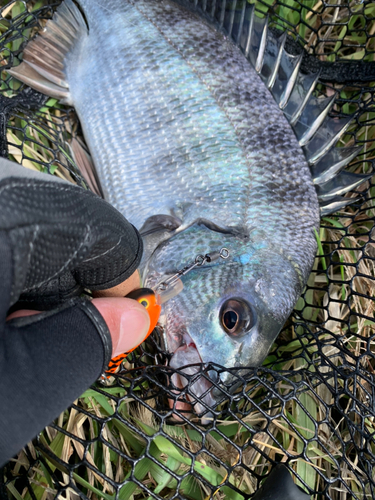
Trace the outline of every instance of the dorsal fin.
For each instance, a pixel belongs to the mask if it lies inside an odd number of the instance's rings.
[[[239,40],[246,40],[246,46],[242,46],[245,54],[269,89],[291,125],[310,165],[314,182],[317,188],[319,202],[322,208],[322,213],[327,214],[345,206],[346,199],[337,197],[357,187],[371,178],[371,174],[363,175],[342,171],[359,152],[362,148],[347,148],[335,149],[336,144],[346,131],[351,123],[352,117],[338,118],[328,116],[334,104],[336,95],[324,98],[316,97],[312,95],[318,80],[319,74],[307,75],[299,74],[299,66],[301,62],[301,56],[295,56],[288,54],[284,49],[286,33],[277,38],[267,29],[267,18],[261,19],[255,15],[255,8],[254,4],[249,7],[248,24],[242,22],[242,30],[248,29],[246,36],[240,33],[236,35]],[[347,204],[356,200],[348,199]]]
[[[348,206],[352,204],[357,201],[357,198],[345,198],[340,196],[336,196],[338,197],[333,198],[328,201],[320,203],[320,209],[321,215],[322,217],[331,214]]]
[[[353,117],[331,117],[330,113],[335,101],[335,95],[328,97],[315,97],[313,93],[319,79],[319,73],[303,75],[300,71],[302,56],[288,54],[285,49],[286,34],[280,31],[280,36],[275,35],[276,30],[268,30],[268,15],[256,11],[255,4],[233,0],[225,0],[218,9],[215,2],[210,2],[211,8],[209,13],[207,7],[207,0],[194,0],[194,9],[200,9],[218,22],[220,28],[224,30],[241,49],[270,91],[295,132],[312,171],[313,179],[319,193],[324,196],[332,190],[343,193],[367,181],[372,175],[357,175],[342,171],[360,152],[362,148],[336,148],[336,144],[349,127]],[[336,198],[330,203],[319,198],[320,205],[325,215],[345,206],[356,200],[351,198]]]
[[[322,201],[328,201],[337,196],[342,195],[358,187],[364,182],[370,180],[373,174],[357,174],[345,171],[344,171],[339,174],[325,183],[317,186],[318,199]]]
[[[329,152],[323,156],[321,160],[315,164],[310,165],[314,183],[317,185],[327,182],[336,175],[358,155],[363,148],[362,146],[356,146],[358,147],[331,148]]]

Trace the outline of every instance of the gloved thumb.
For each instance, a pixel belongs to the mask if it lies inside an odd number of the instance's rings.
[[[145,308],[133,299],[117,297],[109,297],[105,298],[93,298],[92,303],[102,316],[106,323],[110,332],[112,341],[112,358],[120,354],[129,352],[143,342],[147,335],[150,324],[150,318]]]

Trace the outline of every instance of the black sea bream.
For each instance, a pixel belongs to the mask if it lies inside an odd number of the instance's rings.
[[[72,0],[65,0],[41,34],[26,47],[23,64],[10,71],[13,75],[41,91],[76,107],[105,198],[144,234],[143,284],[151,288],[193,260],[195,256],[227,248],[231,256],[196,268],[183,278],[184,291],[164,304],[160,320],[174,367],[200,362],[214,362],[227,367],[247,367],[261,364],[303,290],[311,270],[317,246],[314,231],[320,226],[319,202],[326,213],[346,203],[337,197],[367,178],[339,172],[359,150],[332,148],[349,123],[327,117],[334,99],[318,99],[311,95],[318,75],[302,75],[299,70],[301,57],[291,56],[284,51],[285,35],[278,39],[267,32],[267,21],[256,16],[252,7],[244,2],[232,14],[231,36],[226,36],[202,17],[177,3],[167,0],[78,0],[86,20]],[[194,389],[199,396],[205,389],[197,384]],[[226,2],[227,15],[235,3]],[[209,394],[205,403],[213,404]]]

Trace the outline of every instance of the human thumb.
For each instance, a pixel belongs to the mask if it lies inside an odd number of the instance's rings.
[[[128,352],[135,348],[146,338],[150,324],[150,318],[145,308],[133,299],[116,297],[106,298],[94,298],[91,303],[96,307],[106,323],[110,332],[112,340],[112,358],[120,354]]]

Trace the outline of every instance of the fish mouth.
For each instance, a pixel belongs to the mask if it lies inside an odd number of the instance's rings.
[[[169,364],[175,371],[171,377],[171,381],[174,387],[172,391],[181,396],[174,400],[170,399],[170,407],[177,411],[173,415],[176,420],[183,420],[179,414],[184,413],[188,418],[193,406],[194,412],[199,418],[202,424],[206,425],[213,420],[212,409],[218,404],[212,395],[213,383],[214,379],[212,371],[208,371],[201,358],[195,344],[185,332],[184,341],[174,352]]]

